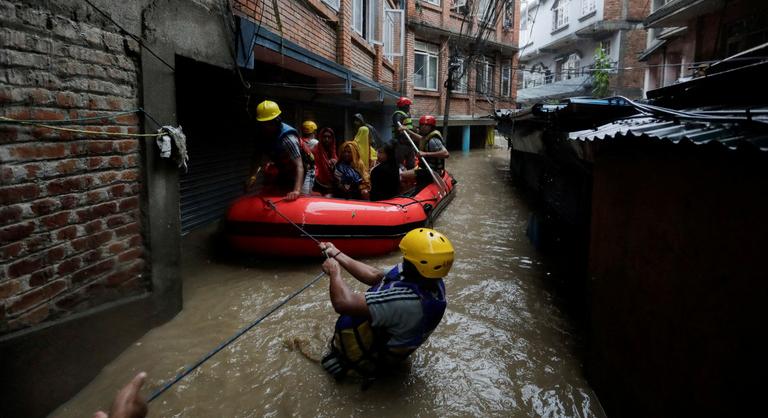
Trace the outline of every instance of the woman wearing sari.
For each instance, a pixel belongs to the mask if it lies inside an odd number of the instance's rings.
[[[336,181],[336,186],[334,196],[349,199],[369,199],[370,183],[369,175],[361,159],[359,148],[356,142],[352,141],[343,142],[339,149],[339,154],[340,158],[335,168],[334,174]]]
[[[331,197],[334,186],[334,172],[335,166],[338,160],[336,149],[336,141],[334,131],[330,128],[324,128],[320,130],[318,137],[320,142],[313,148],[313,152],[315,159],[315,170],[316,168],[314,190],[327,197]]]

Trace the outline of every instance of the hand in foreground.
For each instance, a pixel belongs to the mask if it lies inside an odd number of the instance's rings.
[[[323,271],[331,277],[340,275],[340,265],[334,258],[329,258],[325,260],[322,266]]]
[[[146,402],[139,392],[147,376],[145,372],[141,372],[134,377],[129,383],[118,392],[110,408],[109,415],[100,410],[94,414],[92,418],[141,418],[146,417],[148,411]]]
[[[321,242],[319,245],[320,250],[325,253],[328,257],[335,257],[341,252],[332,243],[328,242]]]
[[[284,200],[287,201],[293,201],[297,199],[300,195],[301,194],[297,191],[291,191],[285,196]]]

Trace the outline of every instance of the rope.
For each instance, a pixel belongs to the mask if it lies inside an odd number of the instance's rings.
[[[118,117],[136,113],[143,112],[143,109],[133,110],[97,116],[74,119],[54,120],[21,120],[2,117],[8,123],[31,124],[45,122],[48,124],[76,124],[73,122],[82,122],[107,119],[114,119]]]
[[[173,386],[219,352],[238,339],[288,302],[321,279],[325,274],[323,271],[302,287],[280,302],[275,305],[264,314],[247,326],[243,328],[231,337],[204,356],[190,367],[180,373],[173,379],[151,394],[146,402],[151,402]]]
[[[53,130],[63,131],[102,136],[136,137],[156,137],[160,135],[156,133],[152,134],[139,134],[125,133],[107,132],[68,128],[59,127],[32,121],[18,120],[1,116],[0,117],[0,121],[3,121],[11,123],[16,123],[47,128]]]
[[[259,197],[265,204],[276,212],[280,216],[291,224],[312,240],[319,245],[321,242],[301,227],[295,223],[280,211],[278,210],[276,206],[271,200],[264,198],[260,196]]]
[[[185,370],[181,372],[173,379],[151,394],[146,402],[151,402],[173,386],[219,352],[238,339],[288,302],[313,285],[323,277],[326,273],[322,272],[316,276],[286,298],[271,308],[265,313],[222,343]],[[280,212],[272,201],[259,196],[268,206],[307,236],[320,245],[318,240],[308,233],[302,228],[293,222]],[[333,258],[326,253],[322,253],[328,258]]]

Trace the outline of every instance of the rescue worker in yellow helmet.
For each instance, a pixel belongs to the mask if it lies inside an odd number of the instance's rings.
[[[257,144],[257,148],[261,148],[262,154],[268,158],[276,169],[276,174],[272,175],[272,184],[267,185],[280,193],[286,193],[285,200],[290,201],[295,200],[301,195],[309,195],[313,187],[315,171],[314,166],[314,158],[311,151],[300,139],[298,132],[291,126],[283,122],[280,117],[281,111],[277,103],[266,100],[257,105],[256,116],[260,130],[261,137]],[[254,164],[249,184],[253,184],[259,164]]]
[[[314,150],[314,146],[315,147],[319,141],[316,137],[317,125],[314,121],[308,120],[302,123],[302,134],[301,140],[307,145],[310,150]]]
[[[322,360],[323,367],[338,380],[342,378],[351,370],[364,377],[375,377],[392,364],[402,361],[424,343],[440,322],[446,309],[446,297],[443,279],[450,270],[454,259],[454,249],[448,238],[439,232],[428,228],[418,228],[407,233],[400,243],[403,261],[386,272],[351,258],[329,243],[321,243],[320,248],[330,257],[323,263],[323,269],[330,277],[330,298],[335,311],[340,314],[335,326],[335,332],[330,345],[330,352]],[[360,282],[372,286],[363,294],[352,291],[340,276],[342,267]]]

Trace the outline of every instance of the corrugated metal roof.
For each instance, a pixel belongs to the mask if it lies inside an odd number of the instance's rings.
[[[699,145],[716,142],[732,150],[747,146],[751,146],[763,151],[768,151],[768,129],[765,125],[751,126],[747,123],[730,123],[699,121],[672,121],[651,117],[634,117],[603,125],[595,129],[572,132],[568,135],[571,140],[589,141],[606,140],[621,138],[642,138],[668,141],[675,144],[682,142],[688,142]]]

